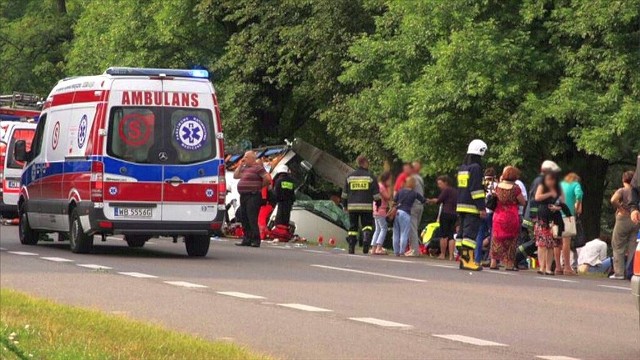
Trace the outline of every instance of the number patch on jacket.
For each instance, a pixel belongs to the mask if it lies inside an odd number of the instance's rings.
[[[365,180],[351,180],[349,186],[350,186],[350,190],[359,190],[357,191],[365,190],[369,190],[370,182],[371,181]]]
[[[463,188],[464,188],[468,187],[468,183],[470,176],[468,173],[459,173],[457,177],[458,187]]]

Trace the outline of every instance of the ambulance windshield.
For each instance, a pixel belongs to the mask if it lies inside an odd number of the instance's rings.
[[[166,107],[113,107],[110,115],[107,153],[111,156],[135,163],[170,164],[187,164],[205,161],[214,158],[216,154],[214,128],[211,111],[207,109],[179,108]]]

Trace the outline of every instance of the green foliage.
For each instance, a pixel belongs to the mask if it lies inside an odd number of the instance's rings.
[[[205,65],[219,57],[223,49],[225,38],[223,30],[216,21],[208,23],[198,17],[196,6],[200,2],[195,0],[177,1],[148,1],[103,0],[90,2],[75,26],[75,37],[73,45],[67,56],[67,72],[71,75],[83,75],[100,73],[110,66],[164,67],[184,68],[196,65]]]
[[[9,94],[13,91],[24,91],[33,92],[43,96],[49,92],[52,87],[57,81],[65,76],[65,69],[64,58],[70,47],[73,37],[72,26],[82,9],[82,2],[78,0],[67,0],[66,12],[60,12],[57,6],[57,1],[49,0],[32,1],[18,0],[1,0],[0,8],[0,94]]]

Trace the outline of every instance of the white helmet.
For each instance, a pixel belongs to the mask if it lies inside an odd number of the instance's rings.
[[[284,173],[289,173],[289,169],[287,165],[285,164],[278,164],[275,169],[274,172],[275,174]]]
[[[541,166],[541,170],[544,171],[560,172],[561,170],[561,168],[553,161],[549,160],[545,160],[542,164]]]
[[[478,139],[475,139],[470,142],[468,147],[467,154],[473,154],[475,155],[484,156],[488,148],[487,144],[483,141]]]

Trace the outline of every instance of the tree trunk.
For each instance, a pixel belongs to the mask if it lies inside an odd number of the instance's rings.
[[[586,155],[582,153],[578,153],[576,157],[570,163],[573,167],[566,170],[571,171],[575,171],[582,179],[581,183],[584,193],[582,223],[588,241],[600,236],[602,208],[605,190],[605,184],[607,172],[609,165],[608,161],[600,157],[593,155]]]
[[[67,14],[66,4],[66,0],[57,0],[56,2],[57,6],[57,10],[59,14],[63,15]]]

